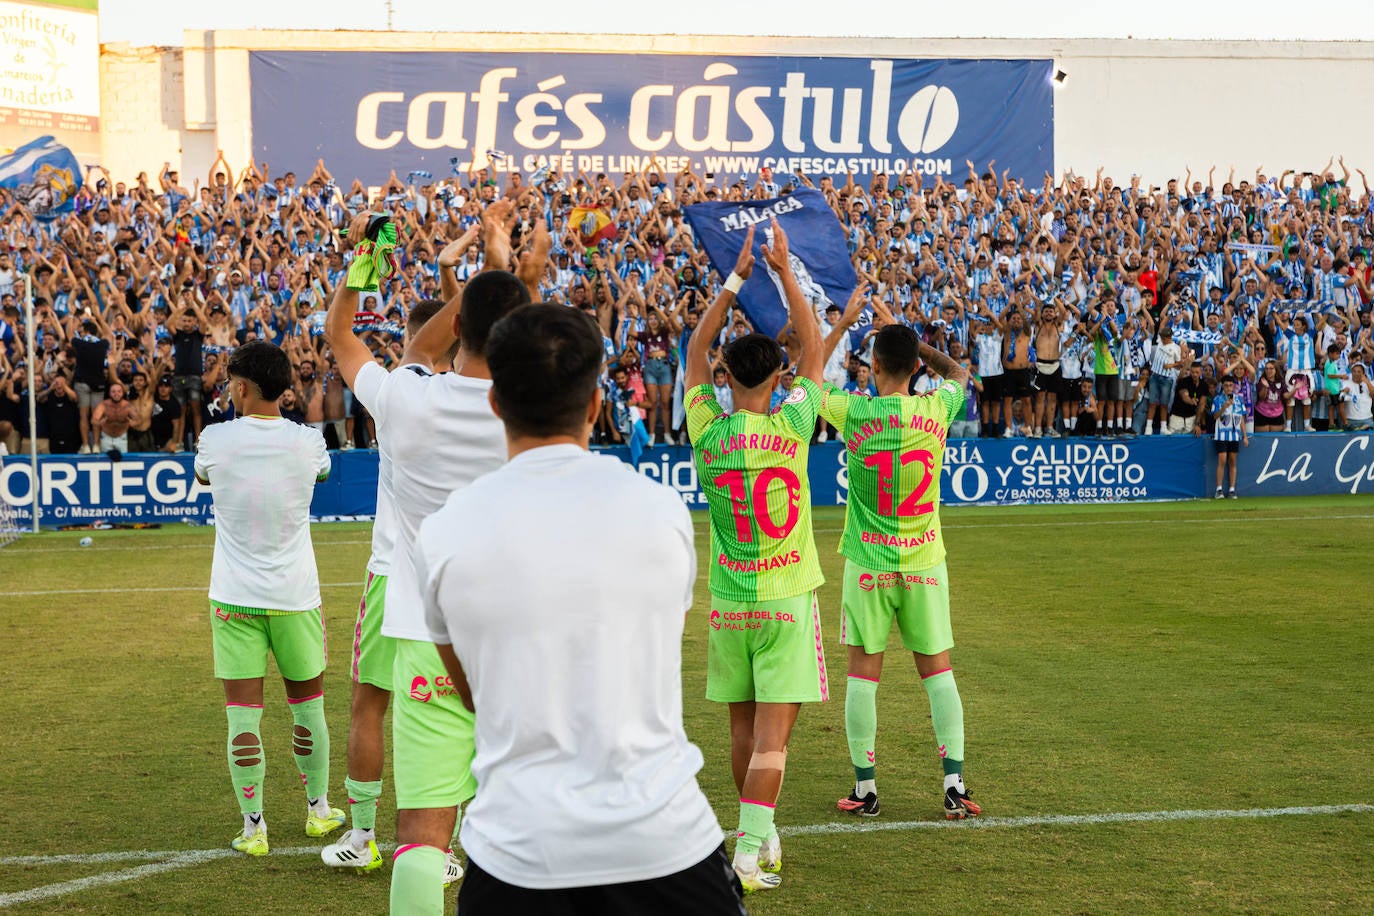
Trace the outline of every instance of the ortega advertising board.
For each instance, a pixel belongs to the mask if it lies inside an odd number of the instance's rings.
[[[390,175],[423,168],[438,179],[488,164],[490,150],[528,174],[546,163],[562,173],[648,171],[653,155],[670,174],[689,166],[724,183],[746,176],[751,187],[764,166],[774,169],[777,181],[798,171],[814,176],[915,171],[963,180],[970,159],[982,170],[990,160],[1016,177],[1036,181],[1054,169],[1051,60],[924,60],[887,58],[525,52],[257,51],[250,53],[251,109],[254,156],[306,174],[322,156],[335,174],[377,185]]]

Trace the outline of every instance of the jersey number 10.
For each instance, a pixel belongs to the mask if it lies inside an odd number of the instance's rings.
[[[780,539],[787,537],[799,520],[801,483],[796,474],[788,468],[775,467],[763,470],[755,479],[752,489],[752,508],[743,470],[733,470],[722,473],[712,481],[714,486],[728,490],[736,528],[736,535],[738,543],[750,543],[753,539],[750,517],[757,521],[760,531],[769,538]],[[773,520],[767,500],[768,490],[774,481],[781,481],[787,489],[788,501],[787,514],[780,524]]]

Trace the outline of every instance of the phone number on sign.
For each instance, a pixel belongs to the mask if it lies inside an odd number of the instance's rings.
[[[1148,497],[1148,489],[1143,486],[1122,486],[1118,487],[1080,487],[1075,489],[1043,487],[1019,488],[1007,488],[993,491],[993,497],[999,501],[1056,502],[1115,500]]]

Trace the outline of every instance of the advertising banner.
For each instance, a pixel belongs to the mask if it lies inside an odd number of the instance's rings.
[[[1211,496],[1215,463],[1210,438],[1179,436],[1124,440],[949,440],[941,477],[941,501],[947,505],[1061,504],[1193,499]],[[104,456],[39,456],[43,527],[187,523],[213,523],[210,491],[194,479],[191,455],[144,454],[113,462]],[[1374,435],[1265,435],[1253,437],[1251,446],[1241,452],[1238,492],[1242,497],[1374,493]],[[331,478],[317,486],[311,508],[312,517],[320,521],[369,519],[375,511],[378,453],[371,451],[333,452]],[[673,488],[691,509],[707,508],[689,447],[664,446],[645,449],[637,466],[640,474]],[[813,505],[844,505],[848,496],[846,453],[841,443],[813,445],[808,466]],[[32,476],[26,456],[8,456],[0,469],[0,498],[11,505],[20,528],[31,524]],[[622,447],[603,450],[629,464],[628,450]]]
[[[40,455],[38,471],[42,512],[39,522],[46,528],[101,526],[132,526],[176,523],[213,524],[212,500],[209,488],[199,483],[194,476],[192,454],[132,454],[115,463],[103,455]],[[320,521],[364,519],[374,515],[377,478],[377,452],[332,452],[331,478],[317,485],[311,507],[312,516]],[[27,456],[8,456],[0,467],[0,498],[11,505],[18,527],[26,528],[32,525],[33,473]]]
[[[967,160],[1035,182],[1054,170],[1051,60],[924,60],[888,58],[526,52],[256,51],[250,53],[251,111],[254,156],[275,167],[307,173],[324,156],[333,174],[374,184],[421,167],[438,178],[486,165],[493,149],[527,174],[546,163],[566,175],[648,171],[654,154],[670,174],[689,167],[730,184],[744,176],[752,187],[766,165],[782,183],[798,170],[810,176],[891,175],[910,170],[964,180]]]
[[[82,154],[97,154],[100,111],[98,18],[96,0],[56,0],[41,3],[0,0],[0,151],[15,148],[39,135],[50,134]]]
[[[1292,434],[1274,433],[1251,436],[1250,445],[1240,451],[1237,464],[1237,493],[1242,497],[1355,493],[1374,493],[1374,434]],[[1208,482],[1214,487],[1215,455],[1210,458]]]

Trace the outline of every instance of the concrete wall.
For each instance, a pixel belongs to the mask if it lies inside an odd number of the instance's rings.
[[[1259,165],[1272,175],[1287,167],[1316,171],[1334,154],[1347,154],[1351,168],[1374,164],[1374,118],[1358,116],[1359,87],[1374,85],[1374,44],[1353,42],[1231,42],[1091,40],[951,40],[551,35],[281,31],[185,32],[185,49],[136,49],[110,44],[102,49],[102,108],[106,117],[105,163],[121,177],[180,158],[186,181],[206,173],[217,149],[223,149],[235,171],[249,162],[251,146],[249,50],[538,50],[653,53],[819,55],[878,57],[1053,58],[1068,77],[1056,93],[1056,166],[1090,176],[1099,168],[1122,184],[1137,172],[1147,184],[1182,176],[1189,165],[1197,176],[1216,164],[1220,183],[1233,163],[1239,176],[1251,177]],[[179,105],[169,98],[180,90]]]

